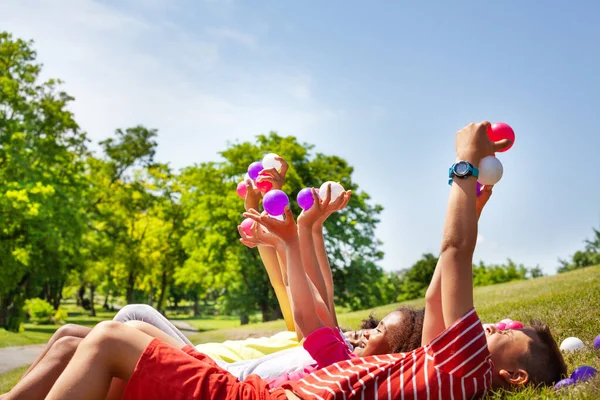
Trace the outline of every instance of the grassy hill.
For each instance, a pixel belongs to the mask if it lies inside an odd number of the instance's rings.
[[[550,325],[555,336],[559,342],[570,336],[577,336],[587,345],[585,349],[565,357],[569,367],[569,373],[578,366],[589,365],[600,370],[600,350],[594,349],[592,342],[596,336],[600,334],[600,265],[559,275],[486,287],[477,288],[475,292],[475,301],[478,312],[484,322],[495,322],[507,317],[525,322],[532,318],[542,319]],[[200,343],[267,335],[284,329],[283,321],[275,321],[267,323],[253,324],[239,327],[206,331],[189,336],[194,343]],[[561,392],[557,394],[551,389],[538,390],[528,389],[520,393],[510,394],[497,394],[498,398],[520,399],[543,398],[559,398],[600,399],[600,376],[590,382]],[[352,328],[357,327],[368,311],[340,314],[340,324]],[[0,393],[11,387],[18,378],[21,370],[0,377]],[[401,304],[392,304],[372,310],[381,317]],[[422,307],[425,302],[422,299],[403,303],[417,307]],[[28,342],[34,342],[40,339],[39,335]],[[0,331],[0,343],[4,339]]]

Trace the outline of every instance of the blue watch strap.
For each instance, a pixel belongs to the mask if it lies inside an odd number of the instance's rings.
[[[477,167],[473,166],[470,162],[464,161],[467,165],[468,171],[466,175],[460,177],[462,178],[466,178],[470,176],[474,176],[477,180],[479,176],[479,171]],[[454,170],[457,163],[454,163],[449,169],[449,179],[448,184],[451,185],[455,176]],[[463,160],[459,161],[460,162]]]

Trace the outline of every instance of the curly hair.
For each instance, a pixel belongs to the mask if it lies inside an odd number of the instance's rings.
[[[402,306],[393,312],[400,312],[402,316],[402,324],[396,329],[390,331],[389,342],[392,353],[410,352],[420,347],[421,343],[424,317],[424,309],[416,309],[406,306]],[[367,318],[362,321],[360,329],[375,329],[379,324],[380,320],[371,313]]]

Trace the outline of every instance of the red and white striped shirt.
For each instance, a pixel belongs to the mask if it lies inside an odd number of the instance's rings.
[[[289,382],[281,386],[295,393],[303,399],[352,399],[357,398],[369,400],[374,399],[469,399],[486,393],[490,388],[493,368],[482,324],[476,312],[473,308],[468,313],[439,335],[428,345],[407,353],[372,356],[341,361],[319,370],[296,382]]]

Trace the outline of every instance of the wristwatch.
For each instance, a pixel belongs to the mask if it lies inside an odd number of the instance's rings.
[[[449,170],[449,180],[448,182],[450,186],[453,181],[454,177],[460,178],[464,179],[470,176],[475,176],[473,177],[478,178],[479,174],[479,170],[467,161],[461,160],[452,165]]]

